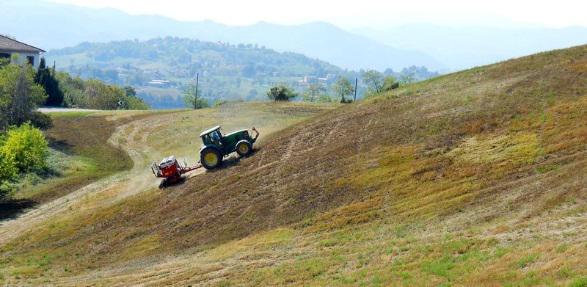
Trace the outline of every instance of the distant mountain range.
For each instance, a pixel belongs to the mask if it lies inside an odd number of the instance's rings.
[[[414,24],[381,30],[365,29],[357,29],[352,32],[368,36],[381,42],[406,50],[420,50],[440,61],[452,70],[458,70],[475,66],[489,64],[508,59],[554,49],[566,48],[587,43],[587,27],[547,28],[528,27],[520,28],[462,27],[453,27],[419,24]]]
[[[48,50],[76,45],[82,42],[104,42],[116,40],[130,40],[134,39],[145,40],[157,37],[176,36],[215,42],[220,41],[235,44],[255,44],[280,51],[287,51],[299,53],[326,61],[346,69],[374,69],[383,70],[390,68],[396,70],[413,65],[424,66],[434,70],[443,69],[445,66],[427,54],[414,50],[394,48],[366,37],[351,33],[329,24],[320,22],[291,26],[284,26],[265,23],[238,27],[228,26],[209,21],[183,22],[160,16],[133,16],[114,9],[93,9],[42,1],[24,0],[0,0],[2,7],[0,11],[0,33],[4,33]]]
[[[299,53],[331,63],[345,69],[377,69],[382,71],[388,68],[396,70],[413,65],[427,67],[432,70],[451,71],[487,64],[541,51],[568,47],[587,43],[587,27],[573,27],[557,29],[543,28],[526,28],[449,27],[424,24],[414,24],[379,30],[366,28],[346,31],[328,23],[318,22],[292,26],[278,25],[262,22],[247,26],[228,26],[210,21],[184,22],[160,16],[135,16],[113,9],[96,9],[36,0],[0,0],[0,32],[48,50],[73,46],[83,42],[102,42],[138,39],[145,40],[158,37],[175,36],[214,42],[220,41],[235,44],[255,44],[282,52],[287,51]]]

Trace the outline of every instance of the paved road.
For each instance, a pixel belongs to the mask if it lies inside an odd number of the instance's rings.
[[[99,110],[89,109],[69,108],[53,108],[46,107],[42,108],[40,108],[36,109],[40,112],[45,113],[66,112],[90,112],[101,111]]]

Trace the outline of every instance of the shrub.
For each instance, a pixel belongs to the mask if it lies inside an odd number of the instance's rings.
[[[384,91],[388,91],[399,88],[400,83],[393,77],[392,76],[388,76],[384,78],[384,81],[382,90]]]
[[[220,107],[225,104],[229,102],[228,101],[219,99],[216,99],[213,104],[213,107]]]
[[[267,93],[267,95],[271,100],[276,101],[288,101],[293,98],[297,97],[297,94],[285,85],[279,85],[271,88]]]
[[[9,194],[11,190],[10,181],[14,179],[18,173],[18,169],[16,168],[16,164],[14,158],[15,157],[0,155],[0,199],[5,198]]]
[[[2,158],[6,159],[13,157],[17,169],[21,172],[37,171],[46,167],[46,161],[48,154],[48,145],[42,132],[28,123],[27,123],[17,128],[12,128],[8,131],[5,142],[0,148],[0,154]],[[10,162],[7,159],[7,164]]]
[[[32,125],[42,130],[46,130],[51,128],[52,126],[53,128],[53,123],[51,118],[49,115],[38,112],[36,111],[31,113],[30,117],[30,121]]]
[[[16,175],[18,171],[16,167],[16,164],[14,155],[10,154],[8,154],[0,153],[0,182],[3,181],[11,179],[16,176]],[[4,140],[0,138],[0,149],[4,144]]]

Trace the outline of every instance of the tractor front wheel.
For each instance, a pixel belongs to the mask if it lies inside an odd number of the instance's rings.
[[[201,152],[200,156],[202,165],[207,169],[213,169],[219,166],[222,162],[222,156],[218,150],[214,148],[206,148]]]
[[[238,142],[236,146],[236,150],[239,155],[239,156],[244,157],[250,155],[252,152],[253,151],[252,146],[248,141],[244,140],[239,142]]]

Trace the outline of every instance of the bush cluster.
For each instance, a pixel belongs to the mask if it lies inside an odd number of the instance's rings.
[[[4,134],[0,135],[0,198],[4,197],[10,190],[9,183],[16,178],[18,174],[30,172],[39,172],[46,168],[46,162],[48,155],[48,144],[42,132],[29,123],[26,123],[18,127],[12,127]]]
[[[298,96],[295,92],[285,85],[278,85],[271,88],[270,89],[267,93],[268,98],[274,101],[288,101]]]

